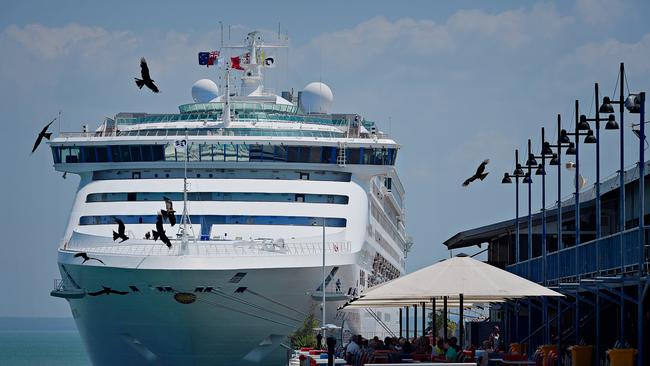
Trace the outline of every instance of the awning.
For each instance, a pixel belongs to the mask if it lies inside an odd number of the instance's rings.
[[[351,301],[342,307],[397,307],[425,302],[430,305],[435,297],[437,307],[441,305],[445,296],[448,302],[448,307],[456,307],[460,306],[462,294],[463,307],[478,303],[502,302],[511,299],[530,297],[554,297],[563,295],[538,284],[493,266],[465,256],[458,256],[437,263],[378,286],[367,291],[358,298]]]

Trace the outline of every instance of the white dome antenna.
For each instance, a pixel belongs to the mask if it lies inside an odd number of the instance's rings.
[[[215,82],[209,79],[200,79],[193,84],[191,91],[192,97],[195,103],[207,103],[217,98],[219,89]]]
[[[318,114],[329,114],[330,112],[334,97],[330,87],[321,82],[312,82],[305,86],[302,92],[300,101],[302,110],[306,113],[311,114],[313,113]]]

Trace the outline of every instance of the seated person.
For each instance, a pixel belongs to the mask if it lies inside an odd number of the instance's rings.
[[[447,360],[448,361],[452,362],[456,361],[458,357],[458,353],[457,338],[455,337],[451,337],[446,345],[446,349],[445,356]]]
[[[444,341],[442,338],[438,338],[436,344],[436,345],[433,349],[432,356],[444,356],[446,351],[445,350],[445,346]]]

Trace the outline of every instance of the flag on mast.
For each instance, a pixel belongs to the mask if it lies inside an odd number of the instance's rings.
[[[231,67],[234,69],[240,70],[244,70],[244,69],[241,65],[241,60],[240,56],[235,56],[237,57],[231,57]]]
[[[204,65],[208,67],[215,64],[219,60],[220,52],[218,51],[211,51],[209,52],[200,52],[198,53],[198,57],[199,65]]]

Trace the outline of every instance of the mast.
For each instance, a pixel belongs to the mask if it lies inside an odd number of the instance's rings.
[[[187,162],[189,158],[189,151],[188,136],[187,129],[185,129],[185,151],[184,168],[183,191],[183,211],[181,223],[181,247],[179,253],[181,255],[187,254],[189,240],[188,233],[188,223],[191,230],[191,222],[189,217],[188,208],[188,199],[187,166]]]
[[[226,80],[225,89],[224,104],[222,114],[223,127],[227,129],[230,125],[231,119],[229,101],[230,95],[229,88],[230,68],[229,61],[226,64]]]
[[[323,246],[322,261],[322,275],[323,279],[322,286],[322,327],[324,330],[326,323],[326,296],[325,292],[326,280],[325,257],[325,248],[326,250],[325,241],[325,217],[322,217],[322,242]]]

